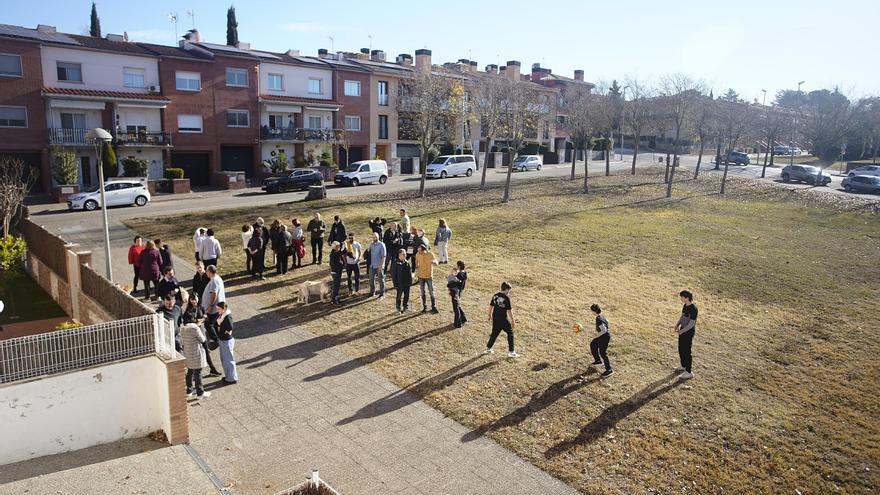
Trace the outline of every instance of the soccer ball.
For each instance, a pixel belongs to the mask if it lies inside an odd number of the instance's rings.
[[[580,324],[576,323],[572,325],[572,330],[574,333],[578,333],[582,331],[582,328]]]

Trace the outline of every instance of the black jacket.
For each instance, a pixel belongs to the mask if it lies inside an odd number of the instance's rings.
[[[177,289],[179,289],[180,285],[175,277],[172,277],[170,281],[163,276],[156,285],[156,291],[159,298],[162,299],[168,294],[172,294]],[[173,294],[178,303],[182,301],[181,297],[183,297],[179,291]]]
[[[373,232],[378,233],[381,237],[383,234],[383,228],[387,221],[386,219],[382,218],[378,222],[371,220],[368,222],[370,230]]]
[[[219,325],[218,334],[218,339],[221,340],[226,341],[230,340],[234,338],[233,331],[233,323],[232,315],[228,314]]]
[[[310,233],[311,239],[318,239],[323,237],[326,230],[326,223],[322,220],[317,220],[313,218],[308,222],[306,230]]]
[[[342,248],[337,251],[331,251],[329,258],[330,268],[331,272],[338,273],[342,273],[345,268],[345,252]]]
[[[210,281],[206,273],[201,274],[196,273],[193,278],[192,283],[192,288],[193,292],[197,294],[199,298],[199,301],[201,301],[204,291]]]
[[[166,244],[163,244],[163,247],[159,250],[162,257],[162,265],[163,267],[167,266],[171,266],[173,269],[172,251],[170,246]]]
[[[406,261],[400,261],[396,256],[391,266],[391,277],[395,287],[398,288],[407,287],[412,285],[412,274],[410,264]]]
[[[340,242],[341,245],[346,239],[346,228],[343,222],[340,220],[339,222],[335,222],[331,224],[330,233],[328,239],[328,243],[332,243],[334,241]]]
[[[387,253],[385,253],[389,256],[396,255],[396,249],[400,248],[402,243],[401,236],[399,232],[389,228],[390,229],[386,230],[383,236],[383,243],[385,244]],[[393,249],[395,252],[391,253]]]

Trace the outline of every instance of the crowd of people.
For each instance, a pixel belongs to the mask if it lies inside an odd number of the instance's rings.
[[[289,227],[277,219],[267,227],[262,217],[240,228],[247,273],[263,280],[268,256],[279,275],[301,267],[306,255],[305,235],[309,237],[313,265],[322,265],[324,244],[329,245],[330,303],[336,305],[342,304],[342,276],[346,275],[347,297],[361,296],[361,262],[365,266],[369,287],[368,297],[385,298],[387,277],[395,290],[395,309],[400,315],[410,311],[410,290],[416,283],[419,288],[422,312],[439,313],[434,285],[434,270],[436,266],[449,263],[449,247],[453,232],[444,218],[439,219],[432,244],[427,239],[424,230],[413,226],[406,209],[400,209],[399,220],[393,221],[378,217],[368,221],[370,242],[363,246],[337,214],[329,228],[317,212],[304,229],[298,219],[293,218]],[[223,384],[235,384],[238,378],[234,355],[233,319],[226,301],[223,279],[217,274],[222,249],[211,228],[198,227],[193,236],[196,270],[189,294],[176,279],[169,246],[158,239],[144,243],[140,236],[134,237],[128,259],[134,273],[132,295],[136,294],[138,281],[143,282],[145,299],[162,301],[157,311],[174,324],[178,348],[186,358],[186,392],[201,398],[211,396],[203,387],[202,368],[210,368],[207,377],[220,377],[221,373],[215,366],[210,351],[219,348]],[[504,331],[508,346],[508,357],[517,359],[514,337],[515,322],[511,298],[512,285],[505,281],[489,301],[487,318],[491,323],[491,332],[484,352],[491,355],[496,338]],[[692,345],[698,311],[690,291],[684,290],[679,294],[683,304],[681,316],[674,327],[678,335],[679,371],[684,379],[692,378]],[[604,366],[603,379],[614,374],[608,352],[611,336],[609,322],[598,303],[589,306],[595,321],[595,333],[590,340],[591,366]],[[465,261],[458,260],[445,278],[455,328],[462,328],[468,321],[461,302],[468,278]],[[571,327],[576,334],[583,330],[583,325],[576,323]]]

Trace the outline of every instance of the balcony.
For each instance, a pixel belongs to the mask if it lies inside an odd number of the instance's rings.
[[[342,130],[340,129],[305,129],[301,128],[296,130],[296,139],[304,141],[337,141]]]
[[[283,127],[277,127],[261,126],[261,140],[296,140],[296,134],[297,128],[289,126]]]
[[[118,133],[116,136],[116,141],[118,145],[123,146],[161,146],[159,147],[171,146],[171,137],[169,133],[161,132],[146,132],[142,131],[135,133]]]
[[[80,146],[84,146],[93,144],[91,141],[86,139],[86,134],[90,131],[87,129],[53,128],[49,128],[49,143],[55,145]]]
[[[261,140],[268,140],[307,141],[336,141],[343,130],[337,129],[314,129],[287,127],[273,127],[263,126],[261,129]]]

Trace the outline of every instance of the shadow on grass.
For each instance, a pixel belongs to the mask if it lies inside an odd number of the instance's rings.
[[[651,401],[683,384],[684,380],[674,380],[679,374],[674,372],[667,376],[650,384],[621,403],[615,404],[604,410],[601,414],[584,426],[576,437],[556,444],[545,452],[545,457],[550,458],[558,456],[579,445],[593,442],[604,435],[618,424],[623,419],[634,413]]]
[[[354,414],[337,422],[337,426],[348,424],[358,420],[373,418],[401,409],[419,401],[431,393],[442,389],[451,385],[460,379],[474,375],[497,365],[499,361],[491,361],[471,368],[467,368],[477,361],[483,359],[482,356],[475,356],[462,363],[432,377],[420,380],[409,385],[363,407]]]
[[[365,365],[372,363],[406,347],[443,334],[450,331],[455,327],[451,323],[444,326],[415,335],[406,338],[387,347],[361,357],[351,359],[333,366],[319,373],[306,377],[303,381],[315,381],[328,377],[341,375]],[[391,323],[399,323],[413,318],[420,315],[417,313],[395,321]]]
[[[462,436],[462,442],[470,442],[490,432],[520,424],[531,415],[548,407],[569,394],[591,384],[598,382],[600,376],[595,369],[590,368],[584,373],[578,373],[552,384],[543,392],[533,394],[529,402],[492,423],[485,424]],[[586,379],[581,375],[592,375],[591,379]]]

